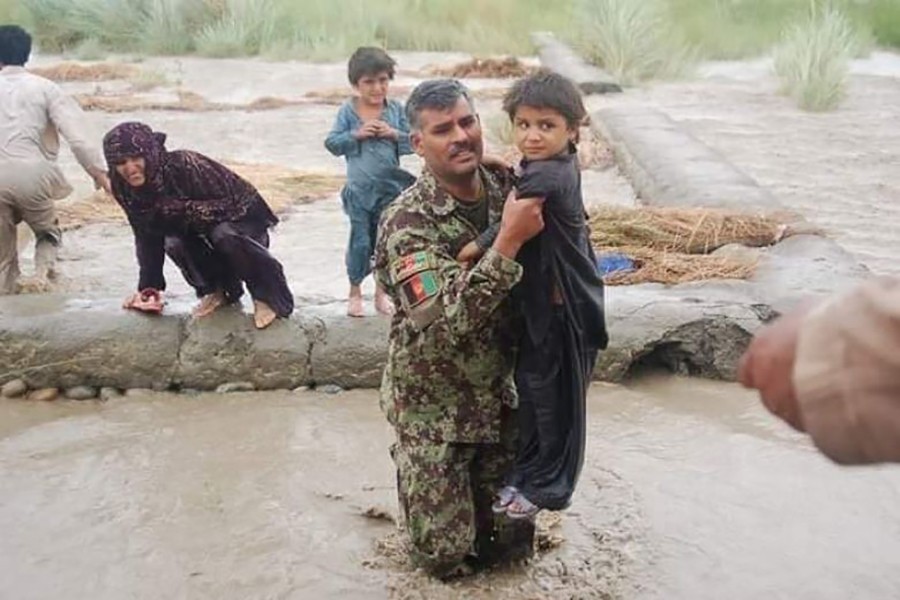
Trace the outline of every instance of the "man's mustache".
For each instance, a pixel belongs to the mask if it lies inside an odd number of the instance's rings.
[[[460,154],[464,152],[470,152],[474,153],[475,149],[473,144],[467,142],[461,143],[453,144],[450,149],[450,157],[453,158]]]

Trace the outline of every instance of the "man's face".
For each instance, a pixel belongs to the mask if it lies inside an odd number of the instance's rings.
[[[367,74],[360,77],[354,87],[358,94],[361,101],[365,104],[372,107],[381,107],[385,101],[390,83],[390,75],[387,71],[374,74]]]
[[[122,162],[115,165],[116,172],[132,187],[141,187],[146,182],[145,169],[145,161],[143,157],[128,157]]]
[[[474,173],[480,163],[483,153],[483,142],[480,121],[467,100],[461,96],[450,110],[430,109],[423,109],[419,114],[420,129],[412,133],[410,138],[413,148],[433,173],[439,177],[456,178]]]

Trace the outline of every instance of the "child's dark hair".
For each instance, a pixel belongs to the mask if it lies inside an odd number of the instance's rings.
[[[389,56],[382,48],[374,47],[359,47],[352,55],[349,60],[348,67],[348,77],[351,84],[356,85],[361,78],[368,75],[375,75],[383,72],[387,73],[390,79],[394,79],[396,61]]]
[[[520,105],[536,108],[548,108],[554,110],[564,117],[568,126],[576,130],[581,126],[587,114],[579,89],[571,80],[548,69],[539,69],[534,73],[516,81],[503,97],[503,109],[512,121]]]
[[[30,56],[32,45],[32,39],[29,33],[19,26],[15,25],[4,25],[0,27],[0,63],[11,66],[23,66],[28,60]]]

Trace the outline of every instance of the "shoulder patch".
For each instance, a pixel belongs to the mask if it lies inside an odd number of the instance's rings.
[[[440,287],[434,271],[425,271],[414,275],[406,280],[401,286],[401,291],[407,305],[412,308],[420,304],[426,300],[437,295],[440,291]]]
[[[401,282],[419,273],[435,269],[437,265],[433,255],[424,251],[419,251],[401,257],[395,261],[391,266],[391,279],[396,283]]]

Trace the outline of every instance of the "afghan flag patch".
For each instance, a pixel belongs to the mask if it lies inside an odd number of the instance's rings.
[[[399,258],[392,265],[393,282],[401,282],[415,274],[436,268],[434,257],[430,253],[423,251],[419,251]]]
[[[409,307],[414,307],[426,300],[438,294],[440,290],[440,286],[438,280],[434,271],[429,270],[424,272],[419,273],[411,277],[401,285],[401,291]]]

